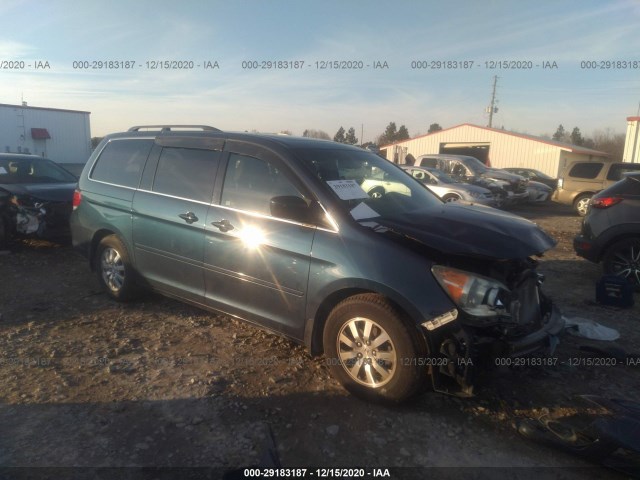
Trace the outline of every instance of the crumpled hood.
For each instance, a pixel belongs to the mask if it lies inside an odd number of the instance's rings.
[[[35,199],[47,202],[72,202],[76,183],[33,183],[31,184],[0,184],[0,188],[5,190],[16,196],[30,196]]]
[[[480,256],[498,259],[520,259],[543,253],[555,246],[557,242],[534,223],[521,217],[488,207],[451,202],[443,204],[441,208],[392,220],[380,218],[374,219],[375,222],[401,234],[408,236],[429,247],[447,254]]]

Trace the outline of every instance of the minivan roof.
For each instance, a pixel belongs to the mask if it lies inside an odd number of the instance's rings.
[[[371,153],[371,152],[354,145],[344,144],[332,141],[306,137],[301,137],[288,135],[255,133],[243,132],[227,132],[209,127],[205,130],[201,129],[187,130],[182,129],[176,130],[165,129],[164,126],[136,126],[127,131],[109,134],[104,138],[108,138],[162,137],[179,136],[220,138],[231,140],[248,140],[258,144],[263,144],[264,146],[276,144],[292,148],[298,148],[307,147],[332,149],[339,148]],[[140,130],[143,128],[155,128],[160,130]],[[206,126],[186,126],[197,128]],[[185,126],[178,126],[172,125],[173,128]]]

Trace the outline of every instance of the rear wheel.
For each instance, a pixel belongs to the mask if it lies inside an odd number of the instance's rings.
[[[384,298],[375,294],[361,294],[349,298],[338,304],[329,315],[324,332],[324,352],[333,375],[350,393],[367,400],[385,403],[398,403],[409,398],[419,389],[426,377],[426,369],[420,365],[419,359],[423,357],[424,351],[417,339],[418,332],[413,330],[404,322],[402,314]]]
[[[585,216],[587,213],[590,200],[591,200],[592,194],[583,194],[578,196],[574,202],[574,208],[579,216]]]
[[[125,301],[135,298],[137,291],[134,280],[133,270],[128,252],[125,246],[119,238],[115,235],[109,235],[101,240],[96,251],[95,263],[98,280],[101,285],[110,297],[118,301]]]
[[[607,249],[603,259],[603,266],[605,273],[614,274],[625,278],[629,281],[634,284],[636,290],[640,290],[640,238],[628,238],[619,241],[613,244]]]

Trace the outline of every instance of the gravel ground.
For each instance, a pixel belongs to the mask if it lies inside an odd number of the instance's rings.
[[[272,434],[284,467],[477,467],[471,472],[495,477],[495,467],[510,467],[500,475],[516,478],[619,478],[616,472],[600,470],[582,460],[529,442],[517,434],[514,422],[524,417],[579,415],[591,411],[575,395],[588,394],[637,399],[639,365],[586,366],[569,359],[586,357],[580,345],[615,345],[629,352],[640,352],[640,305],[626,310],[595,304],[595,282],[601,274],[601,268],[575,256],[571,242],[581,222],[569,209],[551,204],[518,208],[515,212],[536,221],[558,241],[558,246],[540,260],[540,271],[546,275],[545,289],[567,317],[589,318],[621,332],[617,342],[596,342],[565,335],[558,348],[556,366],[498,368],[483,374],[476,397],[462,400],[427,391],[402,407],[390,408],[368,404],[351,397],[330,376],[322,358],[311,358],[303,347],[228,317],[214,315],[153,294],[135,303],[117,304],[102,294],[85,261],[67,246],[38,241],[20,242],[0,260],[0,467],[216,467],[215,472],[257,464]],[[392,471],[396,479],[424,470]],[[22,470],[9,470],[12,477]],[[512,467],[541,467],[536,470]]]

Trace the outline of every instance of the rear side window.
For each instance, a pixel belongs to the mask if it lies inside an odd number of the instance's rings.
[[[434,168],[438,168],[438,163],[437,159],[431,158],[422,158],[419,166]]]
[[[210,203],[212,199],[215,178],[220,156],[220,151],[179,148],[165,148],[161,152],[152,189],[155,192],[192,200]]]
[[[578,163],[572,167],[568,175],[569,177],[588,179],[593,179],[597,177],[603,167],[603,163]]]
[[[626,165],[613,165],[612,164],[606,179],[610,180],[617,181],[623,178],[623,173],[630,171],[640,171],[640,164],[628,164]]]
[[[113,140],[108,143],[98,158],[90,176],[91,179],[121,186],[136,188],[139,184],[141,176],[146,160],[153,145],[153,140],[149,139],[129,139],[125,140]]]

